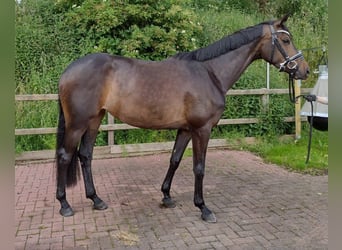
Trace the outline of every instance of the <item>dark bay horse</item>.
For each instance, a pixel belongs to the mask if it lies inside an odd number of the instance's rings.
[[[170,195],[171,183],[188,143],[192,139],[193,149],[193,171],[195,176],[194,193],[194,203],[201,211],[202,220],[215,223],[217,217],[206,207],[203,196],[203,181],[207,146],[212,128],[217,124],[224,110],[226,93],[250,64],[257,59],[263,59],[296,79],[306,79],[310,69],[301,52],[296,49],[292,42],[290,33],[285,25],[288,15],[281,19],[262,23],[240,30],[206,47],[189,52],[179,53],[165,60],[156,62],[128,58],[101,53],[87,55],[71,63],[61,76],[59,84],[59,102],[60,110],[58,126],[56,155],[57,185],[56,197],[61,203],[60,215],[69,216],[74,214],[66,198],[66,187],[76,184],[78,177],[78,157],[80,161],[87,198],[91,199],[98,210],[106,209],[107,205],[97,196],[93,181],[91,165],[94,144],[101,121],[107,111],[120,120],[134,126],[153,129],[174,129],[178,130],[167,173],[161,188],[163,195],[163,204],[168,207],[174,207],[174,202]]]

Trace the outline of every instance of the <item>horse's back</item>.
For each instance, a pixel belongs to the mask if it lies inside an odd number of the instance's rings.
[[[76,80],[77,78],[82,77],[88,76],[95,73],[106,64],[111,62],[113,60],[111,55],[110,55],[106,53],[92,53],[94,54],[89,54],[78,59],[69,64],[62,74],[60,80],[60,84],[64,84],[67,80],[71,78]]]

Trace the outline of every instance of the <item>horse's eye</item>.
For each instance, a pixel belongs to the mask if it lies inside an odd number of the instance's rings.
[[[290,42],[290,39],[287,38],[282,40],[284,44],[290,44],[291,40]]]

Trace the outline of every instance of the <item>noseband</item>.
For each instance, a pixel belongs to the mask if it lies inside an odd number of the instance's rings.
[[[290,74],[294,74],[294,73],[297,69],[297,64],[296,60],[300,58],[303,58],[303,55],[301,51],[299,51],[294,55],[291,57],[288,56],[286,52],[282,47],[278,40],[277,33],[284,33],[288,35],[289,37],[291,36],[289,32],[285,30],[277,30],[276,32],[271,24],[270,26],[272,37],[272,43],[271,60],[272,63],[274,54],[275,49],[275,45],[279,51],[284,58],[285,60],[284,62],[280,63],[279,72],[284,71],[286,66],[290,71]]]

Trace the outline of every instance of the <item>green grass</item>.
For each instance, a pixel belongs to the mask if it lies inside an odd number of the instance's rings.
[[[323,132],[313,129],[310,158],[308,164],[306,161],[308,146],[309,132],[309,126],[305,125],[302,131],[301,139],[297,140],[297,141],[292,138],[283,139],[275,138],[269,139],[261,138],[258,143],[251,145],[246,145],[242,148],[258,154],[260,156],[267,162],[282,166],[292,171],[306,173],[316,175],[326,174],[328,171],[328,132]]]

